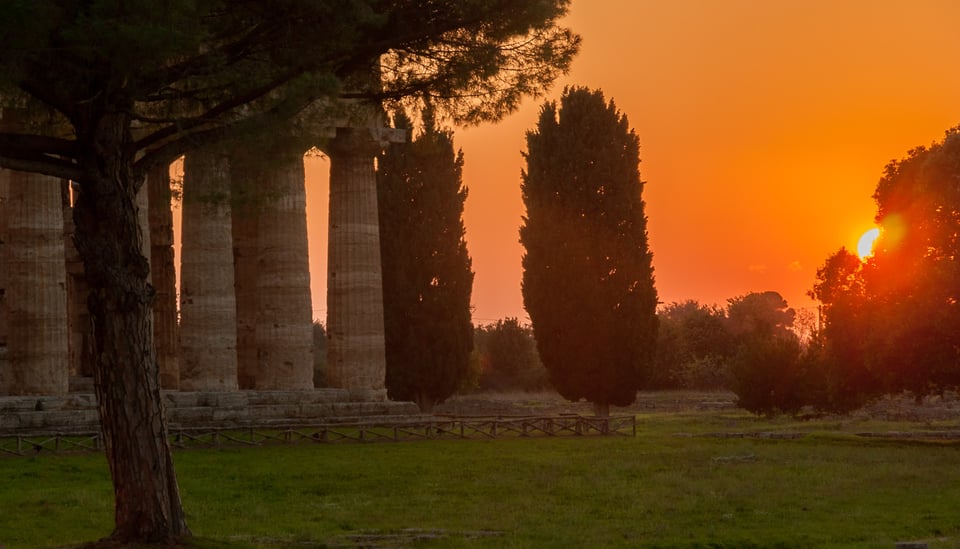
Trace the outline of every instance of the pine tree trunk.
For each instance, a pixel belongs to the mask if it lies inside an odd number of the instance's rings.
[[[372,390],[379,398],[385,398],[385,361],[383,304],[376,183],[374,156],[380,149],[367,128],[339,128],[329,150],[331,160],[328,245],[328,299],[327,303],[328,367],[327,379],[330,386],[358,390]]]
[[[0,388],[4,383],[2,378],[8,367],[7,356],[8,316],[6,301],[7,275],[8,269],[6,262],[7,216],[6,204],[9,190],[9,182],[4,169],[0,168]]]
[[[149,271],[135,205],[136,185],[130,169],[133,159],[123,155],[130,141],[129,122],[123,114],[103,115],[80,143],[81,167],[86,174],[75,208],[76,239],[90,288],[90,304],[97,361],[94,378],[106,453],[115,491],[115,529],[111,537],[120,542],[167,542],[189,535],[181,503],[166,429],[152,337],[151,308],[153,293],[147,282]]]
[[[63,234],[63,214],[60,180],[44,175],[5,171],[8,182],[6,259],[4,267],[7,275],[6,297],[9,325],[7,363],[0,375],[0,394],[67,394],[69,381],[66,277]]]
[[[169,166],[162,164],[153,168],[148,175],[151,275],[151,281],[156,292],[153,305],[154,325],[154,335],[161,386],[165,389],[177,389],[179,385],[179,359],[178,354],[179,340],[176,295],[176,276],[173,245],[174,241],[169,170]]]

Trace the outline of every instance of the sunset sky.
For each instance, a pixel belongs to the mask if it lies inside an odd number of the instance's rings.
[[[641,169],[657,287],[663,303],[688,299],[724,305],[728,298],[752,291],[778,290],[794,308],[814,305],[804,294],[813,284],[816,268],[842,245],[853,251],[861,234],[872,227],[875,208],[871,195],[887,161],[903,157],[910,148],[941,139],[945,130],[960,123],[960,31],[960,2],[953,0],[575,0],[566,23],[583,37],[583,46],[569,73],[543,98],[528,100],[520,111],[495,125],[455,130],[455,143],[465,154],[464,182],[470,189],[464,216],[476,278],[473,291],[474,321],[484,323],[511,316],[527,321],[520,290],[522,248],[517,241],[523,208],[519,185],[526,131],[534,128],[542,101],[558,99],[565,84],[600,88],[627,117],[641,140]],[[322,159],[307,159],[307,174],[314,318],[325,319],[327,163]]]

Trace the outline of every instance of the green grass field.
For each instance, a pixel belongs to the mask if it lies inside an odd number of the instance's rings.
[[[178,451],[175,458],[189,525],[207,547],[893,547],[896,541],[924,540],[932,547],[960,547],[960,442],[868,439],[852,434],[860,431],[960,429],[960,419],[934,424],[831,420],[805,421],[759,419],[740,412],[640,414],[637,437],[546,438],[291,446]],[[65,546],[109,535],[112,522],[112,492],[103,456],[87,455],[0,458],[0,543],[5,549]],[[776,439],[749,436],[758,433],[804,433],[799,439]]]

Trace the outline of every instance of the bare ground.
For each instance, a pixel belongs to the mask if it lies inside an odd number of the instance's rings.
[[[486,393],[456,396],[437,406],[434,413],[438,415],[469,416],[542,416],[572,414],[593,415],[592,404],[584,401],[570,402],[554,392],[517,393]],[[894,421],[926,422],[960,420],[960,396],[955,392],[948,392],[941,396],[930,396],[918,404],[910,394],[883,397],[843,417],[850,419],[872,419]],[[731,392],[664,391],[660,392],[641,392],[634,403],[625,407],[611,407],[611,415],[659,412],[725,411],[736,410],[736,395]]]

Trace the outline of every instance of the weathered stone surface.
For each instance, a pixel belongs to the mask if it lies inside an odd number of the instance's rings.
[[[250,166],[251,160],[244,155],[235,153],[231,158],[231,192],[234,197],[234,205],[232,209],[232,221],[235,292],[237,315],[237,339],[238,387],[242,390],[257,389],[258,356],[256,328],[260,297],[257,290],[258,270],[258,207],[255,192],[258,187],[256,171]]]
[[[0,412],[0,432],[15,432],[20,429],[21,422],[18,414],[4,412]]]
[[[208,423],[213,419],[214,407],[199,406],[195,407],[190,407],[167,409],[167,418],[170,423],[188,424],[193,423]]]
[[[6,280],[5,297],[8,324],[7,345],[8,356],[0,375],[0,394],[47,395],[67,394],[69,386],[66,274],[63,234],[64,229],[61,184],[58,179],[43,175],[0,170],[0,178],[6,179],[6,234],[3,265]]]
[[[335,415],[337,412],[335,403],[309,403],[300,405],[300,413],[301,417],[326,417]]]
[[[199,406],[200,399],[203,393],[197,392],[186,392],[171,391],[167,392],[163,392],[162,395],[165,407],[168,409],[175,407],[180,407],[184,408],[189,407]]]
[[[366,402],[387,401],[385,389],[355,388],[349,388],[349,400],[353,402]]]
[[[374,422],[389,418],[416,417],[421,415],[414,403],[350,401],[352,395],[346,390],[318,390],[312,391],[164,392],[163,397],[168,421],[171,429],[207,428],[258,427],[337,423],[353,423],[363,420]],[[46,397],[26,396],[0,397],[0,434],[19,433],[81,432],[90,433],[100,430],[95,397],[91,394],[72,394],[66,396]]]
[[[218,408],[244,408],[250,406],[248,392],[222,392],[218,393],[212,393],[208,401],[210,406]]]
[[[86,409],[91,407],[96,408],[97,404],[95,395],[92,392],[90,393],[69,395],[67,398],[70,409]]]
[[[93,410],[70,410],[21,412],[17,414],[20,422],[19,429],[25,431],[35,430],[40,431],[95,431],[99,429],[99,418],[95,409]]]
[[[257,391],[249,393],[249,405],[256,405],[282,404],[294,402],[301,403],[323,403],[342,402],[350,400],[350,392],[344,389],[332,388],[325,388],[308,391]]]
[[[331,160],[328,244],[327,324],[328,344],[327,376],[330,386],[352,389],[369,389],[385,393],[385,354],[378,214],[374,156],[381,146],[368,128],[338,128],[336,138],[331,140],[328,152]]]
[[[35,407],[35,411],[58,411],[68,407],[69,403],[67,399],[47,397],[38,397]]]
[[[13,396],[11,397],[4,397],[0,398],[0,412],[23,412],[36,410],[37,401],[37,397],[23,396]]]
[[[149,195],[149,229],[151,281],[156,291],[153,307],[154,319],[154,338],[161,384],[164,389],[177,389],[179,385],[179,328],[177,317],[176,277],[173,245],[174,241],[169,166],[161,163],[149,171],[146,185]]]
[[[93,393],[94,389],[94,382],[92,377],[82,376],[71,376],[69,382],[70,393],[76,394]]]
[[[65,206],[63,211],[64,223],[64,242],[67,294],[69,372],[71,376],[69,382],[69,391],[74,392],[93,392],[92,378],[95,361],[91,317],[88,307],[89,287],[85,275],[85,267],[74,242],[75,229],[72,206]],[[76,384],[80,379],[86,381]],[[89,388],[85,385],[89,381]]]
[[[256,291],[259,298],[255,330],[258,362],[255,385],[256,389],[294,389],[305,390],[313,388],[313,341],[312,312],[306,218],[306,200],[303,158],[299,156],[287,158],[267,174],[260,189],[263,199],[259,211],[257,243],[257,270]]]
[[[179,364],[180,388],[184,390],[223,391],[237,390],[237,333],[229,175],[226,156],[206,151],[197,150],[186,156],[183,191],[182,251],[181,268],[181,351]]]

